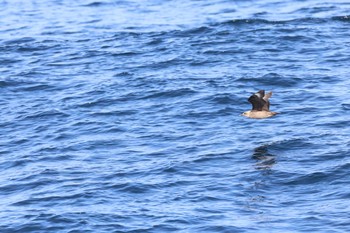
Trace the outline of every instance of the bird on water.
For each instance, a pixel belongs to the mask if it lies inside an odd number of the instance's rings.
[[[271,117],[277,114],[277,112],[272,112],[269,110],[270,106],[269,98],[272,96],[272,92],[270,92],[265,95],[265,91],[263,90],[259,90],[258,92],[252,95],[248,98],[248,100],[252,105],[252,110],[244,112],[242,115],[249,118],[261,119]]]

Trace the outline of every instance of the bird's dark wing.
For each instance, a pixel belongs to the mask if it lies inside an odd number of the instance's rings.
[[[249,97],[248,101],[252,104],[252,110],[258,111],[262,111],[264,106],[267,102],[263,99],[264,95],[264,91],[259,91],[258,93],[254,94],[253,95]]]
[[[267,111],[269,111],[270,104],[269,99],[272,95],[272,92],[267,93],[265,96],[264,94],[263,101],[264,99],[266,103],[264,104],[266,105],[264,105],[262,110]]]

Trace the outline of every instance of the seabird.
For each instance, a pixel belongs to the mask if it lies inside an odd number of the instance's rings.
[[[259,90],[258,92],[249,97],[248,101],[252,104],[252,110],[244,112],[242,115],[246,117],[251,118],[259,119],[271,117],[277,114],[276,112],[271,112],[269,109],[270,106],[269,99],[272,95],[272,92],[270,92],[265,95],[265,91],[263,90]]]

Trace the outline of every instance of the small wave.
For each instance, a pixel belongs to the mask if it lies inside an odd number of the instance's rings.
[[[53,110],[49,110],[33,112],[30,114],[22,116],[21,117],[20,119],[23,120],[42,119],[44,119],[56,117],[69,116],[68,114],[56,109],[51,109]]]
[[[227,104],[231,104],[235,102],[234,98],[231,97],[231,94],[219,94],[217,95],[216,95],[212,97],[212,101],[217,104],[222,104],[226,105]]]
[[[95,112],[91,115],[98,116],[127,116],[134,115],[138,113],[138,111],[129,109],[127,110],[123,110],[111,111]]]
[[[0,64],[5,65],[10,65],[23,61],[18,59],[0,58],[0,59]]]
[[[347,176],[348,176],[348,172],[350,168],[350,163],[343,163],[335,167],[331,170],[331,172],[330,176],[333,177],[332,182],[332,184],[347,184],[347,181],[343,178]],[[349,151],[343,151],[345,152],[340,152],[343,153],[349,153]]]
[[[8,79],[6,80],[0,81],[0,87],[7,88],[8,88],[15,92],[23,92],[42,91],[49,91],[56,90],[58,87],[42,82],[33,82],[29,80],[18,80]],[[18,74],[24,77],[29,77],[33,75],[38,75],[38,73],[33,72],[29,72],[27,73],[22,73]]]
[[[305,185],[319,183],[324,183],[329,181],[330,179],[331,181],[330,175],[326,172],[315,172],[297,177],[293,177],[293,179],[285,182],[286,185]]]
[[[316,41],[316,39],[311,37],[309,37],[302,35],[286,35],[288,36],[283,36],[279,37],[281,40],[286,41],[290,41],[294,42],[298,41],[307,42],[312,42]]]
[[[242,228],[226,224],[216,224],[218,225],[213,225],[197,227],[194,228],[194,232],[245,232],[246,230],[246,228]],[[252,230],[255,231],[259,231],[257,230]]]
[[[185,31],[186,34],[199,34],[209,32],[207,31],[211,29],[212,28],[205,26],[201,26],[201,27],[190,29]]]
[[[350,20],[350,16],[334,16],[336,17],[325,18],[309,17],[292,19],[284,20],[270,20],[258,18],[254,18],[238,19],[230,20],[218,23],[211,24],[211,26],[237,26],[252,25],[267,24],[265,25],[288,24],[323,24],[329,22],[336,21],[340,21],[349,22]]]
[[[346,22],[350,22],[350,15],[345,15],[347,16],[338,16],[332,17],[332,20],[337,21]]]
[[[331,183],[334,184],[346,184],[346,180],[341,179],[346,176],[350,166],[350,163],[345,163],[343,164],[338,166],[332,167],[328,167],[328,168],[321,171],[315,171],[308,174],[300,175],[298,175],[294,174],[293,178],[286,180],[285,183],[287,185],[305,185],[322,183],[327,184]]]
[[[259,18],[248,18],[228,20],[220,22],[209,23],[203,26],[191,28],[189,28],[182,30],[177,29],[168,31],[169,30],[155,32],[153,31],[146,32],[148,31],[141,32],[134,29],[136,28],[125,28],[131,31],[121,31],[116,34],[116,38],[120,39],[129,36],[137,37],[144,36],[152,36],[156,35],[157,38],[162,37],[181,37],[179,38],[199,35],[198,36],[206,34],[206,35],[210,34],[214,32],[218,35],[226,35],[230,33],[229,31],[216,30],[217,28],[224,27],[239,27],[259,25],[302,25],[306,24],[313,25],[317,25],[324,24],[337,21],[344,22],[350,22],[350,16],[336,16],[332,17],[324,18],[311,17],[297,18],[293,19],[279,20],[271,20]],[[159,38],[152,42],[155,44],[161,43],[160,42]]]
[[[91,3],[84,5],[81,6],[88,7],[98,7],[107,5],[107,3],[105,2],[91,2]]]
[[[115,100],[110,98],[96,98],[96,99],[84,101],[83,103],[77,104],[78,107],[83,108],[101,107],[105,106],[109,106],[115,102]]]
[[[111,55],[114,57],[124,57],[133,56],[141,54],[142,53],[130,52],[120,52],[118,53],[112,53]]]
[[[133,182],[133,183],[115,184],[110,187],[112,189],[116,189],[122,192],[137,194],[147,193],[151,191],[152,190],[157,188],[157,186],[152,184],[145,184]]]
[[[301,80],[301,79],[294,76],[284,76],[277,73],[269,73],[259,77],[242,77],[238,79],[237,80],[237,81],[246,83],[250,83],[251,82],[258,86],[260,85],[286,87],[290,87],[297,86]]]
[[[163,40],[159,38],[155,38],[150,41],[146,43],[146,44],[150,46],[157,45],[161,44],[163,41]]]
[[[310,7],[312,6],[306,7],[302,7],[294,11],[293,10],[293,14],[297,13],[302,14],[315,14],[330,11],[337,9],[336,8],[335,6],[328,5],[330,6],[316,6]]]
[[[269,150],[274,151],[279,151],[294,150],[299,148],[303,148],[312,146],[313,144],[308,141],[307,139],[301,138],[291,138],[293,139],[289,139],[278,141],[273,142],[257,148],[258,149],[257,152],[261,152],[265,153]]]
[[[26,91],[30,92],[35,91],[45,91],[45,90],[47,91],[55,89],[55,87],[47,84],[43,84],[37,83],[39,84],[34,84],[21,87],[17,88],[16,91]]]
[[[210,26],[212,25],[207,25],[209,26],[204,26],[198,27],[182,30],[173,30],[169,32],[162,32],[167,34],[167,36],[172,37],[180,37],[180,38],[184,37],[188,37],[192,35],[202,35],[208,33],[209,33],[214,29]]]
[[[118,77],[131,76],[133,75],[133,73],[124,71],[125,72],[121,72],[114,75],[114,77]]]
[[[222,26],[224,27],[229,26],[233,26],[238,27],[250,25],[259,25],[264,24],[262,25],[279,24],[285,24],[289,22],[289,21],[268,20],[265,19],[255,18],[248,18],[244,19],[238,19],[228,20],[223,22],[215,23],[210,24],[210,26],[215,27]]]
[[[148,95],[142,98],[143,99],[161,98],[171,98],[184,96],[188,95],[192,95],[196,93],[197,92],[189,88],[181,88],[179,89],[174,90],[160,91],[162,92],[155,91],[155,93]]]
[[[345,110],[350,110],[350,104],[342,104],[342,108]]]
[[[223,24],[227,25],[231,25],[238,26],[250,24],[282,24],[285,22],[283,21],[272,21],[264,19],[258,19],[250,18],[252,19],[247,18],[249,19],[237,19],[224,22]]]
[[[234,49],[224,50],[216,50],[210,49],[205,51],[204,50],[203,54],[214,55],[234,55],[240,52],[242,51],[240,51],[235,49],[234,51]]]
[[[18,45],[23,43],[27,43],[35,41],[37,39],[30,37],[23,37],[21,38],[8,40],[4,42],[4,44],[9,45]]]
[[[4,81],[0,81],[0,87],[7,87],[16,86],[22,82],[18,82],[13,80],[2,80]]]

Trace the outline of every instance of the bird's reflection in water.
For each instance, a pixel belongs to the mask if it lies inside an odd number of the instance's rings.
[[[254,154],[253,152],[252,158],[258,161],[256,164],[256,168],[260,170],[269,170],[276,162],[275,157],[273,154],[269,153],[268,147],[270,147],[267,145],[262,145],[264,146],[260,146],[254,149]]]
[[[246,207],[251,213],[251,220],[261,222],[271,221],[271,216],[265,212],[267,211],[266,207],[272,204],[273,200],[270,199],[268,194],[271,190],[270,181],[273,174],[272,166],[276,163],[275,155],[270,152],[271,145],[261,145],[263,146],[256,147],[253,152],[252,157],[256,162],[254,166],[259,172],[253,172],[253,178],[250,182],[250,186],[248,190],[248,198]]]

